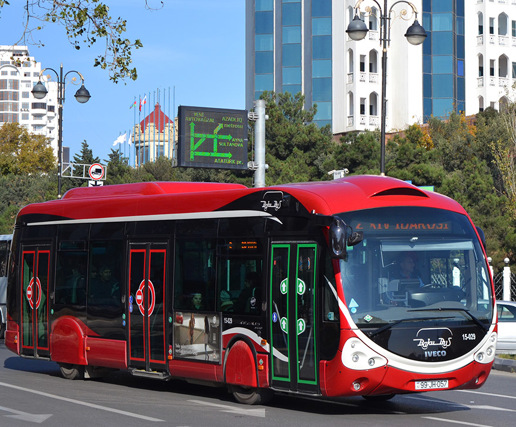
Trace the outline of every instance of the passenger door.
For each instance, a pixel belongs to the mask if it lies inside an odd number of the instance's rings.
[[[315,302],[316,298],[315,288],[316,280],[317,244],[312,242],[276,242],[271,245],[270,310],[271,334],[270,340],[271,350],[271,371],[273,387],[295,391],[299,390],[310,392],[318,392],[318,365],[316,348],[317,340],[315,316],[316,310]]]
[[[20,288],[21,292],[21,328],[20,332],[21,338],[21,345],[20,350],[22,355],[37,357],[49,357],[49,338],[48,334],[49,328],[49,302],[48,298],[49,290],[49,281],[51,257],[51,245],[25,245],[22,247],[21,278]]]
[[[165,297],[166,293],[165,289],[167,274],[167,243],[153,243],[137,244],[130,244],[129,252],[128,293],[128,315],[129,337],[128,347],[129,366],[138,369],[148,371],[166,371],[167,354]]]

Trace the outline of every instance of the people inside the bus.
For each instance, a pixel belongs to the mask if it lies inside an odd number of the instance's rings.
[[[120,301],[120,288],[118,280],[112,276],[112,269],[107,265],[102,265],[98,271],[98,277],[94,284],[96,293],[98,292],[99,298],[106,299],[111,299],[115,301]]]
[[[256,272],[250,272],[246,274],[244,289],[242,289],[237,301],[237,311],[240,313],[249,313],[258,311],[259,307],[260,283],[260,275]]]
[[[417,254],[413,252],[402,252],[399,257],[397,264],[398,268],[397,278],[403,280],[414,280],[419,281],[420,287],[424,286],[424,283],[420,277],[417,268]]]
[[[198,292],[192,294],[189,308],[195,310],[201,310],[204,308],[202,294]]]
[[[226,290],[222,290],[220,293],[220,310],[223,312],[234,312],[234,305],[230,295]]]
[[[69,301],[65,301],[72,304],[84,303],[86,285],[85,281],[85,277],[81,269],[81,265],[77,264],[72,266],[69,276],[67,276],[64,288],[67,290],[68,294]]]

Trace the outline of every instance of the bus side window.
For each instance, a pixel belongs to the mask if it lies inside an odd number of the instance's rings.
[[[114,307],[121,306],[121,294],[120,277],[122,277],[121,270],[120,271],[123,251],[122,252],[121,242],[117,241],[92,241],[90,248],[90,258],[88,284],[88,305],[112,306]]]
[[[190,240],[177,240],[174,284],[175,294],[174,308],[186,310],[214,310],[215,290],[215,277],[214,273],[215,245],[213,241],[209,240],[194,239]]]
[[[86,306],[86,270],[87,252],[72,251],[74,252],[59,251],[57,258],[57,272],[56,277],[55,300],[55,304],[73,305]]]

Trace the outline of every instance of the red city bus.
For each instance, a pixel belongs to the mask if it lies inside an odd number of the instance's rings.
[[[492,281],[481,236],[462,207],[449,198],[388,177],[356,176],[327,182],[302,183],[251,189],[235,184],[158,182],[71,189],[62,199],[28,206],[21,210],[16,221],[9,269],[6,347],[21,356],[57,361],[65,378],[88,378],[110,369],[127,370],[134,375],[165,379],[178,378],[228,387],[238,401],[251,404],[264,402],[276,391],[321,396],[361,396],[383,400],[400,393],[479,387],[486,381],[494,359],[497,334]]]

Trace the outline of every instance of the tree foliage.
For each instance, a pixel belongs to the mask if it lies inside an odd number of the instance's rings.
[[[304,96],[299,93],[295,95],[284,93],[264,92],[260,98],[265,99],[268,118],[266,122],[266,159],[269,165],[266,176],[266,185],[273,185],[288,182],[298,182],[304,180],[319,180],[327,178],[327,168],[330,164],[326,156],[332,149],[332,138],[330,126],[319,128],[313,121],[316,111],[316,107],[305,109],[304,105],[305,101]]]
[[[32,134],[28,132],[26,128],[17,123],[4,123],[0,129],[0,175],[12,174],[16,175],[29,174],[37,174],[48,173],[55,165],[56,160],[48,140],[45,136]]]
[[[4,7],[23,7],[25,26],[22,32],[20,40],[15,44],[26,43],[35,39],[37,31],[42,29],[48,22],[62,25],[71,44],[78,50],[84,46],[90,47],[99,42],[104,42],[104,51],[94,58],[94,66],[109,70],[110,79],[115,83],[126,78],[137,80],[137,70],[132,65],[132,53],[143,46],[139,39],[131,40],[125,37],[128,22],[120,17],[114,19],[110,14],[109,7],[105,1],[101,0],[27,0],[12,2],[1,0],[0,9]],[[146,8],[150,8],[148,0],[144,0]],[[36,44],[43,45],[39,40]]]

